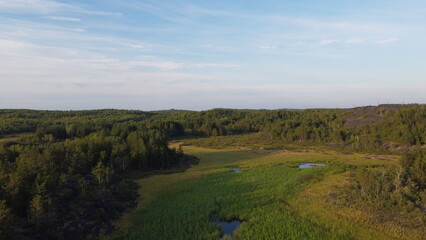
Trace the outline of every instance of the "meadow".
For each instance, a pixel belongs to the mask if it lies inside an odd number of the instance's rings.
[[[199,157],[200,163],[183,172],[156,175],[136,180],[140,187],[140,197],[138,207],[124,217],[125,226],[114,238],[138,239],[292,239],[421,239],[425,231],[395,224],[391,219],[380,221],[374,212],[351,207],[338,199],[348,182],[350,172],[357,169],[395,164],[399,157],[336,152],[324,149],[320,151],[307,148],[288,150],[260,150],[247,147],[219,148],[198,147],[193,145],[219,145],[215,138],[211,138],[210,144],[206,144],[206,139],[182,141],[174,145],[185,143],[184,152]],[[241,220],[242,224],[236,230],[233,237],[227,236],[222,237],[222,231],[216,220]],[[327,166],[302,169],[298,168],[299,163],[323,163]],[[241,173],[230,171],[230,167],[242,169]]]

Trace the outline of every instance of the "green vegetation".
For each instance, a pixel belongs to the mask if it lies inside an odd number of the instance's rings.
[[[0,146],[0,210],[3,215],[1,233],[2,238],[13,236],[15,230],[11,226],[15,222],[18,227],[28,226],[23,232],[29,236],[43,235],[52,238],[88,238],[97,236],[101,231],[112,232],[112,220],[116,218],[127,208],[134,206],[136,197],[134,184],[125,179],[129,171],[149,171],[168,168],[189,163],[182,152],[168,147],[168,139],[162,131],[143,125],[128,123],[110,123],[100,129],[89,127],[87,131],[80,135],[79,129],[67,128],[65,124],[55,124],[47,127],[39,126],[33,134],[27,134],[17,141],[6,142]]]
[[[34,132],[38,127],[47,126],[58,124],[61,125],[66,124],[69,129],[75,128],[76,131],[80,137],[88,133],[91,130],[88,128],[99,128],[103,125],[119,122],[132,121],[140,121],[146,119],[153,114],[141,111],[117,110],[108,109],[104,110],[72,111],[48,111],[4,109],[0,111],[0,136],[8,134],[13,134],[29,132]]]
[[[426,128],[426,109],[424,105],[382,105],[375,107],[369,107],[350,109],[319,109],[297,110],[240,110],[220,109],[198,112],[185,112],[168,115],[159,115],[153,116],[153,120],[166,120],[179,123],[187,135],[196,136],[221,136],[256,132],[283,143],[308,143],[312,144],[325,143],[332,143],[336,145],[346,146],[351,149],[357,151],[376,153],[388,152],[400,144],[409,146],[416,145],[421,145],[425,144]]]
[[[341,182],[344,173],[356,169],[362,170],[367,167],[382,166],[397,167],[397,161],[386,161],[375,159],[365,159],[369,155],[357,154],[348,155],[335,152],[282,152],[260,153],[256,151],[228,149],[214,150],[188,146],[184,150],[200,158],[200,164],[189,169],[184,173],[168,175],[158,175],[140,180],[141,194],[150,198],[140,200],[141,204],[127,220],[125,231],[114,237],[121,239],[220,239],[221,229],[215,221],[219,219],[225,220],[240,219],[244,221],[233,235],[237,239],[375,239],[379,236],[383,239],[421,239],[424,223],[419,212],[412,213],[409,217],[417,216],[421,218],[409,220],[417,224],[399,229],[399,234],[385,233],[380,232],[385,223],[376,223],[372,226],[364,221],[369,218],[362,216],[339,216],[320,214],[306,210],[317,207],[322,211],[328,208],[337,208],[345,213],[350,212],[354,208],[341,205],[331,204],[339,199],[349,186],[343,188],[334,195],[322,195],[320,199],[309,196],[302,196],[309,188],[332,182],[329,180],[338,177],[337,183]],[[327,163],[327,167],[319,167],[301,170],[297,168],[298,163],[311,162]],[[323,194],[336,191],[333,184],[324,189],[318,187]],[[228,167],[240,167],[242,172],[230,172]]]
[[[400,224],[415,227],[413,226],[422,227],[426,222],[425,208],[426,198],[426,153],[425,149],[416,149],[415,152],[404,154],[399,165],[365,169],[353,173],[353,184],[348,190],[347,201],[356,204],[373,206],[380,210],[388,214],[392,214],[395,219],[397,218]]]
[[[400,149],[394,149],[403,146],[424,145],[426,133],[426,110],[425,105],[414,105],[380,105],[376,107],[366,107],[350,109],[319,109],[297,110],[246,110],[216,109],[198,112],[188,111],[167,111],[151,112],[120,110],[66,111],[1,110],[0,111],[0,136],[11,135],[26,132],[38,132],[37,136],[49,140],[82,137],[105,128],[111,128],[114,123],[143,124],[149,128],[161,131],[169,137],[180,137],[221,136],[248,133],[261,133],[266,137],[276,140],[282,143],[308,143],[312,144],[327,143],[344,146],[356,151],[380,153],[393,150],[404,151],[404,146]],[[41,136],[42,132],[47,136]]]
[[[351,234],[339,229],[335,226],[319,226],[315,219],[299,216],[290,210],[285,209],[285,202],[295,194],[304,184],[304,176],[327,174],[323,169],[309,169],[302,172],[296,168],[263,167],[250,169],[237,174],[225,169],[218,173],[212,174],[206,177],[201,181],[182,185],[178,192],[169,192],[163,195],[145,209],[143,213],[134,220],[135,227],[128,239],[216,239],[220,237],[221,231],[218,225],[214,223],[215,218],[227,220],[236,219],[248,220],[241,225],[235,236],[242,239],[280,239],[284,237],[291,239],[340,239],[345,238]]]
[[[426,153],[424,149],[426,130],[426,109],[424,105],[381,105],[376,107],[345,109],[277,110],[246,110],[216,109],[199,112],[176,110],[152,112],[120,110],[61,111],[0,110],[0,238],[6,239],[21,234],[31,237],[69,238],[90,239],[103,238],[114,231],[113,221],[117,219],[126,211],[136,206],[136,210],[125,213],[117,225],[120,230],[111,238],[144,239],[219,239],[222,231],[214,221],[240,219],[244,221],[233,237],[240,239],[376,239],[421,239],[426,221]],[[328,166],[301,170],[296,167],[303,162],[325,162]],[[243,168],[242,172],[229,172],[232,167]],[[393,231],[383,233],[386,228]]]

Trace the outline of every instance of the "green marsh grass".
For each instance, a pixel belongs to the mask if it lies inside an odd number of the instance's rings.
[[[219,239],[221,235],[221,229],[214,221],[218,219],[228,220],[233,219],[240,219],[244,221],[233,236],[238,239],[350,239],[353,233],[349,230],[321,223],[309,216],[303,216],[287,208],[287,202],[305,186],[311,183],[303,180],[305,176],[320,175],[326,175],[339,170],[332,166],[311,168],[301,170],[296,167],[278,166],[268,164],[264,166],[257,165],[262,161],[262,157],[242,152],[224,151],[208,151],[200,153],[201,160],[206,160],[205,166],[196,166],[185,174],[194,176],[204,171],[203,177],[189,178],[164,191],[159,191],[156,195],[155,200],[151,200],[149,204],[135,212],[131,218],[132,226],[131,231],[125,235],[127,239]],[[225,168],[227,164],[245,166],[242,172],[232,172]],[[192,149],[194,154],[198,149]]]
[[[214,222],[219,219],[224,220],[239,219],[244,221],[235,232],[233,238],[228,236],[224,239],[376,239],[378,235],[386,239],[397,239],[394,234],[380,235],[380,228],[363,223],[363,218],[354,219],[345,208],[337,205],[331,206],[326,200],[327,194],[333,191],[334,184],[343,182],[348,169],[387,164],[395,164],[396,161],[382,161],[372,158],[366,158],[366,154],[344,154],[330,151],[326,152],[304,151],[277,151],[273,153],[260,153],[254,150],[222,149],[210,149],[191,146],[185,146],[185,152],[200,157],[200,163],[183,172],[166,175],[156,175],[136,181],[141,185],[139,207],[128,215],[125,230],[116,236],[117,239],[220,239],[222,229]],[[299,163],[324,163],[328,166],[303,169],[297,169]],[[228,167],[242,168],[242,172],[229,171]],[[331,211],[337,211],[343,216],[337,216]],[[321,193],[312,193],[318,188]],[[330,179],[333,184],[326,185]]]
[[[234,219],[240,219],[244,221],[234,234],[235,238],[244,239],[350,239],[353,233],[346,231],[324,225],[309,217],[299,215],[286,208],[286,202],[294,196],[307,182],[301,181],[301,177],[319,173],[327,174],[328,172],[333,171],[332,167],[316,168],[301,170],[297,168],[279,167],[263,167],[250,169],[237,173],[225,169],[216,173],[212,173],[199,180],[184,183],[177,189],[163,194],[133,217],[133,222],[137,227],[126,237],[130,239],[220,239],[221,231],[218,225],[214,223],[215,219],[229,220]]]

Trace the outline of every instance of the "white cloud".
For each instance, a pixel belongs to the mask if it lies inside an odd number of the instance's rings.
[[[61,21],[77,22],[81,21],[81,19],[79,18],[70,17],[56,16],[46,16],[45,18],[47,19]]]
[[[318,43],[321,45],[326,45],[331,44],[337,42],[338,42],[338,40],[332,39],[326,39],[322,40]]]
[[[51,0],[0,0],[0,11],[13,12],[28,12],[45,13],[75,9],[72,5],[66,4]]]
[[[238,68],[242,65],[234,64],[210,63],[184,63],[165,61],[159,61],[155,58],[151,58],[151,60],[147,61],[133,61],[128,63],[131,65],[137,67],[141,67],[158,68],[156,69],[171,71],[169,70],[187,69],[189,70],[193,68]]]
[[[238,64],[229,64],[211,63],[198,63],[194,64],[189,64],[189,67],[206,68],[238,68],[242,66]]]
[[[72,30],[76,32],[86,32],[86,29],[82,28],[73,28]]]
[[[355,44],[364,42],[366,39],[364,38],[357,37],[355,38],[351,38],[346,40],[345,43],[351,44]]]
[[[298,41],[304,42],[309,46],[315,47],[315,45],[325,45],[340,42],[352,44],[358,44],[368,42],[375,42],[382,39],[386,40],[400,37],[422,31],[414,25],[409,26],[404,24],[391,23],[379,21],[371,21],[367,22],[362,20],[362,18],[326,20],[327,18],[292,17],[280,15],[262,16],[258,15],[251,18],[258,23],[262,23],[268,26],[274,26],[273,28],[269,27],[273,31],[264,31],[261,36],[263,41],[274,42],[278,42],[288,50]],[[258,35],[259,29],[255,29],[253,35]]]
[[[84,10],[84,8],[82,12],[81,10],[81,13],[91,15],[96,15],[113,16],[123,16],[123,14],[119,12],[110,12],[102,11],[98,11]]]
[[[386,65],[386,71],[365,69],[365,75],[357,75],[360,69],[368,65],[351,57],[350,47],[332,43],[366,43],[385,44],[408,39],[418,31],[407,25],[381,22],[374,18],[365,20],[356,16],[340,18],[336,16],[314,18],[261,15],[247,15],[194,6],[188,8],[186,2],[166,3],[155,1],[132,1],[141,8],[131,9],[153,13],[144,15],[165,18],[152,26],[149,21],[142,23],[133,20],[131,16],[118,17],[104,22],[105,16],[121,16],[120,13],[92,11],[91,3],[47,0],[0,0],[0,12],[17,13],[0,15],[0,107],[15,107],[27,105],[14,105],[11,101],[19,102],[19,95],[30,104],[35,99],[51,102],[82,104],[89,102],[106,102],[113,104],[115,99],[128,99],[135,103],[158,104],[158,108],[176,107],[187,108],[196,97],[199,108],[214,107],[263,107],[267,106],[290,107],[329,105],[333,106],[334,102],[361,104],[364,99],[373,99],[378,97],[376,92],[386,92],[379,97],[394,100],[400,86],[390,87],[389,82],[398,83],[403,78],[422,83],[423,72],[419,70],[407,77],[407,68],[397,69]],[[420,84],[410,90],[417,99],[426,99],[419,93],[425,86]],[[310,84],[321,82],[358,82],[363,82],[359,85],[335,84]],[[38,18],[20,18],[23,13],[40,14]],[[371,81],[383,83],[368,87],[364,86]],[[220,24],[224,18],[231,18],[228,24]],[[98,15],[85,20],[84,14]],[[360,56],[364,56],[365,49],[360,45]],[[117,3],[123,5],[130,4],[130,0]],[[379,68],[387,64],[377,60]],[[53,21],[39,21],[42,16]],[[266,58],[262,55],[271,53],[271,58]],[[118,105],[96,105],[97,106],[114,107]],[[315,63],[323,67],[315,70]],[[392,56],[393,52],[389,52],[383,57]],[[253,85],[261,80],[264,84]],[[298,82],[306,84],[283,84]],[[334,44],[329,47],[320,47],[328,44]],[[245,71],[238,71],[243,65]]]
[[[259,48],[262,49],[266,50],[271,49],[276,49],[276,46],[268,45],[260,45]]]
[[[386,38],[388,39],[383,39],[376,42],[379,44],[386,44],[395,42],[399,40],[398,38]]]
[[[145,51],[150,51],[154,48],[156,47],[160,47],[159,45],[151,44],[146,43],[142,42],[131,41],[131,42],[124,44],[127,46],[131,48],[140,50]]]
[[[166,61],[150,56],[143,56],[133,62],[74,49],[59,47],[49,47],[21,41],[0,39],[0,91],[0,107],[15,107],[61,109],[101,108],[105,107],[151,109],[179,108],[184,109],[206,109],[216,107],[252,108],[317,107],[352,107],[352,104],[364,105],[399,101],[402,89],[409,93],[417,101],[426,101],[423,92],[426,85],[406,86],[387,84],[287,84],[280,83],[272,84],[238,84],[233,82],[218,84],[219,79],[214,76],[173,71],[196,67],[238,67],[233,65],[210,63],[186,63]],[[18,89],[22,97],[17,97]],[[149,69],[139,70],[141,66]],[[377,92],[383,93],[378,96]]]
[[[124,37],[105,34],[98,34],[92,31],[92,27],[79,25],[75,27],[64,27],[58,24],[54,24],[42,22],[33,22],[22,20],[18,20],[7,18],[0,18],[0,38],[20,41],[24,38],[26,42],[32,42],[39,43],[45,46],[57,46],[57,45],[70,48],[77,48],[84,49],[87,51],[100,51],[117,53],[119,50],[121,53],[138,52],[144,52],[167,48],[164,46],[144,42]]]
[[[80,50],[61,47],[43,46],[21,41],[0,39],[0,82],[2,86],[0,94],[5,95],[19,90],[26,94],[52,94],[56,92],[72,92],[81,87],[84,91],[98,93],[105,90],[112,91],[119,86],[122,91],[133,92],[135,87],[139,89],[154,84],[162,86],[171,82],[200,81],[212,78],[205,74],[197,74],[172,71],[190,66],[190,64],[163,61],[159,61],[154,58],[146,57],[145,61],[129,61],[97,54]],[[213,64],[200,64],[199,67],[215,66]],[[149,69],[140,69],[142,67]]]
[[[163,70],[173,70],[180,69],[184,67],[184,64],[175,62],[163,62],[145,61],[132,61],[128,63],[132,66],[139,67],[146,67],[157,68]]]
[[[123,14],[115,12],[93,11],[75,5],[63,3],[58,1],[52,0],[0,0],[0,12],[28,13],[34,13],[43,14],[65,12],[71,12],[83,14],[96,15],[103,15],[120,16]]]

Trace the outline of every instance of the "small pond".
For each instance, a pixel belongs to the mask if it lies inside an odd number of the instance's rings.
[[[235,172],[241,172],[243,171],[239,168],[229,168],[230,171]]]
[[[302,163],[304,164],[300,164],[299,167],[300,169],[309,168],[316,166],[326,166],[325,164],[317,163]]]
[[[217,223],[221,226],[222,230],[222,237],[226,235],[230,236],[232,237],[235,230],[239,227],[242,222],[243,221],[237,220],[234,220],[230,221],[218,221]]]

